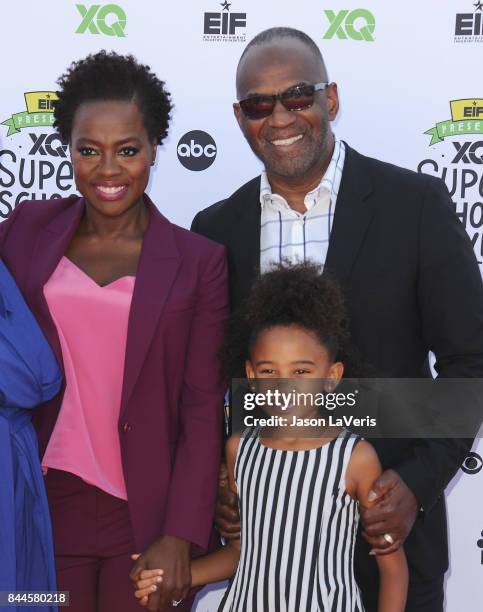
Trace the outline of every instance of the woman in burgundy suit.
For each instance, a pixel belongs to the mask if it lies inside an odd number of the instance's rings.
[[[138,610],[129,579],[133,553],[142,552],[134,569],[165,567],[164,580],[150,598],[149,610],[172,608],[189,611],[189,557],[208,548],[216,493],[220,449],[223,385],[218,373],[217,356],[227,310],[226,270],[223,248],[168,222],[144,194],[158,146],[166,136],[172,103],[162,81],[133,58],[102,52],[75,63],[59,80],[59,101],[55,111],[55,126],[70,149],[77,187],[82,196],[39,202],[22,202],[0,229],[0,251],[64,368],[65,390],[40,411],[36,423],[52,518],[59,590],[70,590],[70,612],[105,612]]]

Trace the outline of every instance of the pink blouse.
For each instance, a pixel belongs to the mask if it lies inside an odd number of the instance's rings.
[[[63,257],[44,287],[44,294],[59,336],[62,352],[66,383],[66,388],[58,418],[42,461],[42,467],[68,471],[112,495],[127,500],[127,495],[121,461],[118,425],[122,388],[129,313],[135,281],[135,277],[130,276],[122,277],[103,287],[98,284],[67,258]]]

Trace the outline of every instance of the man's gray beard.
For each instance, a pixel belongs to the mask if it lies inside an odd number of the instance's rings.
[[[289,179],[303,178],[313,167],[319,163],[324,154],[326,140],[328,137],[328,130],[320,135],[320,139],[316,142],[310,141],[310,149],[316,151],[309,159],[302,156],[295,157],[290,159],[282,160],[278,163],[272,164],[270,159],[264,160],[251,146],[252,150],[264,165],[267,172]]]
[[[265,164],[265,167],[268,173],[276,174],[285,178],[301,178],[308,173],[311,169],[318,161],[320,157],[315,160],[305,160],[298,157],[278,164]],[[320,155],[322,155],[321,151]]]

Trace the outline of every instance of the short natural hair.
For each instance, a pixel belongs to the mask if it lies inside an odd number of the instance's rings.
[[[314,263],[303,263],[292,265],[284,263],[273,268],[259,277],[243,305],[231,318],[222,353],[222,362],[228,378],[238,375],[247,360],[260,333],[264,330],[279,326],[289,326],[296,325],[314,333],[322,346],[326,348],[332,360],[353,361],[352,355],[349,349],[349,326],[346,308],[341,288],[326,272],[321,274],[319,266]]]
[[[151,70],[149,66],[140,64],[132,55],[123,55],[103,50],[73,63],[57,81],[61,89],[56,92],[59,98],[54,111],[54,126],[64,142],[69,142],[75,113],[80,105],[87,102],[114,100],[131,101],[136,103],[142,115],[144,125],[150,139],[161,144],[167,134],[172,106],[169,93],[165,88],[164,84]]]

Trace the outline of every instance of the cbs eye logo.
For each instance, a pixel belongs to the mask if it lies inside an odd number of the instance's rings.
[[[482,458],[479,454],[474,452],[470,452],[465,459],[461,467],[462,470],[467,474],[474,475],[480,472],[483,466],[483,462]]]
[[[205,170],[212,165],[216,157],[217,149],[214,139],[206,132],[199,130],[195,130],[187,133],[179,140],[177,148],[178,159],[183,166],[189,170],[194,171],[201,171]]]

